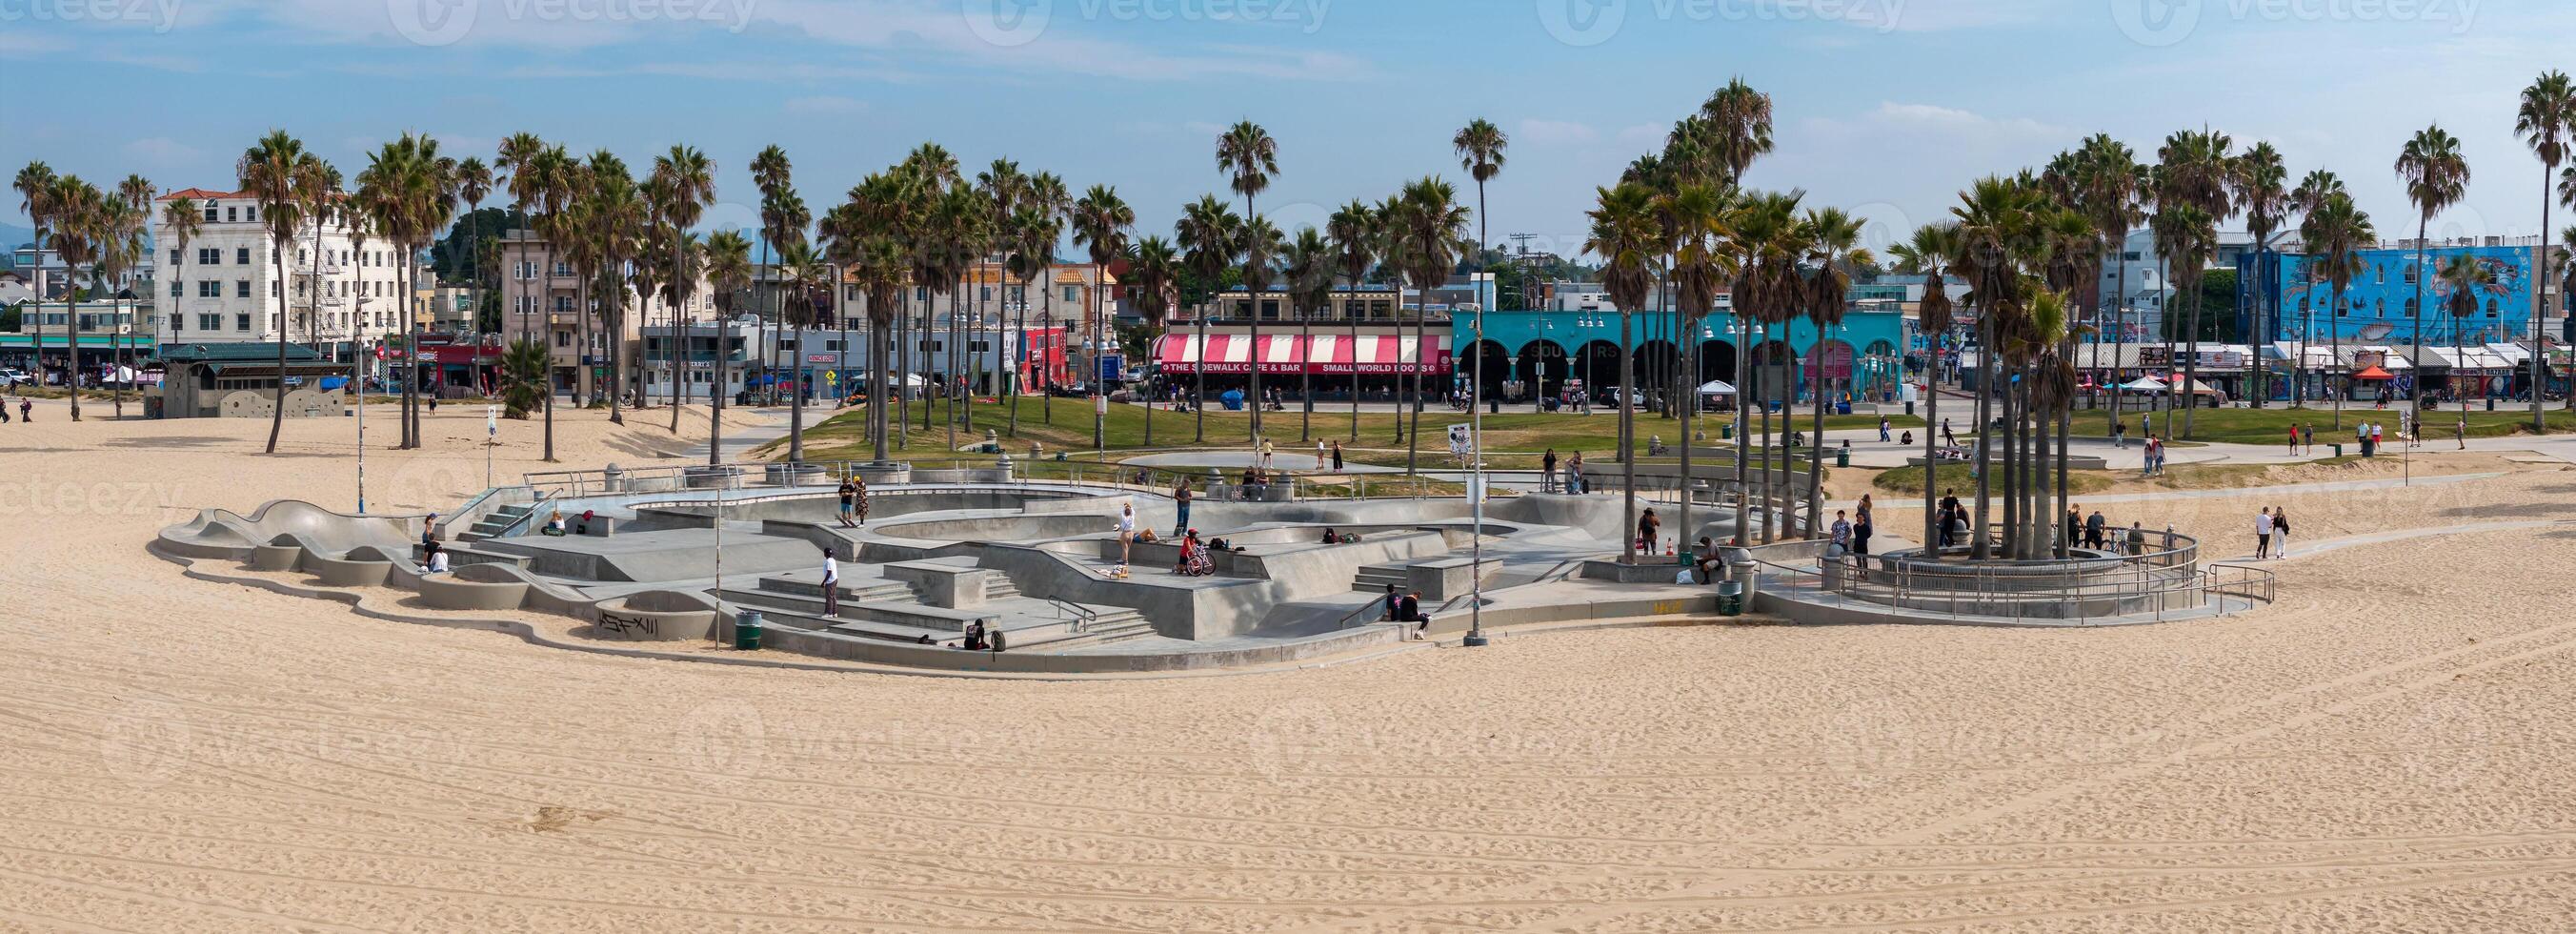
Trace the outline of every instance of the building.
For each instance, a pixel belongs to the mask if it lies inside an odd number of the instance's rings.
[[[238,418],[268,418],[274,411],[281,372],[288,381],[285,416],[290,418],[338,416],[346,407],[332,378],[346,376],[350,366],[325,360],[321,354],[297,344],[286,345],[287,364],[282,371],[278,364],[280,349],[275,343],[228,343],[175,345],[161,349],[166,369],[158,417],[171,418],[231,417]]]
[[[438,283],[424,266],[423,275],[414,280],[425,284],[415,290],[415,308],[423,332],[445,334],[468,334],[476,331],[474,291],[466,286]]]
[[[646,303],[625,276],[619,277],[617,333],[613,334],[607,320],[612,303],[596,289],[589,290],[587,314],[576,314],[576,306],[586,298],[579,278],[561,251],[549,255],[546,241],[525,230],[510,230],[499,235],[498,246],[503,267],[499,304],[501,335],[506,345],[524,337],[539,341],[550,351],[553,391],[589,398],[595,396],[608,377],[609,353],[613,347],[624,360],[635,360],[648,325],[674,321],[675,310],[658,296]],[[701,275],[687,301],[676,312],[678,321],[708,323],[719,313],[712,286]]]
[[[2113,322],[2106,322],[2097,339],[2105,341],[2126,342],[2164,339],[2166,312],[2180,286],[2169,264],[2158,250],[2150,227],[2129,232],[2118,251],[2105,258],[2098,282],[2100,295],[2120,297]],[[2243,232],[2222,232],[2206,268],[2237,268],[2255,253],[2252,236]],[[2297,248],[2295,243],[2276,233],[2271,249],[2275,251]]]
[[[1498,311],[1458,318],[1455,344],[1477,350],[1459,353],[1461,374],[1475,371],[1480,360],[1485,394],[1511,401],[1561,396],[1577,382],[1593,392],[1616,385],[1620,377],[1622,322],[1615,310]],[[1890,399],[1899,397],[1910,324],[1901,306],[1882,301],[1854,302],[1841,324],[1820,335],[1815,326],[1802,319],[1792,322],[1755,349],[1754,362],[1800,360],[1792,367],[1802,392],[1815,383],[1819,355],[1827,391]],[[1682,351],[1697,345],[1696,385],[1714,381],[1737,385],[1737,349],[1749,339],[1733,312],[1730,296],[1720,295],[1716,310],[1682,336],[1669,313],[1631,313],[1626,328],[1638,386],[1651,389],[1683,376]],[[1780,387],[1756,385],[1755,390],[1762,398],[1781,398]]]
[[[1116,329],[1124,308],[1121,283],[1110,268],[1085,262],[1057,261],[1025,285],[1002,264],[989,258],[972,266],[959,283],[942,296],[916,283],[904,288],[905,304],[896,314],[913,352],[922,354],[924,344],[943,348],[934,352],[940,361],[929,369],[944,374],[948,368],[944,342],[953,326],[975,334],[1029,333],[1025,348],[1005,351],[1023,342],[996,337],[970,338],[960,352],[991,355],[1009,362],[979,372],[962,363],[958,366],[984,393],[1004,392],[1014,380],[1027,392],[1050,386],[1087,385],[1081,375],[1120,370],[1125,366]],[[838,315],[853,332],[865,329],[868,315],[864,292],[845,277]]]
[[[318,225],[307,223],[290,245],[282,283],[267,228],[260,221],[258,203],[246,194],[189,188],[161,196],[161,203],[189,197],[202,209],[202,228],[182,246],[161,212],[155,211],[150,230],[160,250],[156,300],[165,306],[164,343],[226,343],[275,341],[282,327],[288,341],[320,348],[326,358],[353,360],[369,341],[400,330],[403,301],[397,294],[396,280],[404,265],[399,249],[338,213]],[[368,233],[363,247],[352,235]]]
[[[49,301],[62,299],[67,290],[76,286],[85,287],[92,285],[94,265],[85,263],[74,267],[64,263],[57,252],[50,247],[40,248],[32,242],[17,247],[9,256],[11,271],[18,275],[36,299]],[[107,285],[112,290],[127,290],[152,277],[154,263],[152,257],[138,258],[135,267],[124,271]]]
[[[2531,337],[2534,287],[2544,288],[2544,298],[2556,289],[2531,274],[2537,240],[2497,238],[2427,246],[2424,269],[2419,271],[2413,241],[2392,241],[2358,252],[2362,272],[2347,287],[2337,308],[2331,284],[2320,280],[2317,258],[2302,254],[2269,254],[2259,274],[2250,256],[2240,258],[2239,329],[2271,341],[2297,341],[2303,338],[2312,343],[2416,343],[2447,346],[2523,341]],[[2466,255],[2485,266],[2493,282],[2479,288],[2472,315],[2456,319],[2449,309],[2449,292],[2438,272],[2455,258]],[[2419,272],[2431,277],[2420,288],[2424,303],[2419,337],[2411,311],[2417,298]],[[2548,319],[2563,319],[2567,313],[2563,298],[2549,309]],[[2545,319],[2542,334],[2558,333],[2562,322]]]
[[[1451,311],[1437,302],[1428,313],[1400,304],[1399,290],[1393,285],[1366,284],[1356,287],[1335,287],[1310,318],[1301,319],[1284,291],[1266,291],[1257,296],[1242,290],[1220,293],[1202,308],[1188,310],[1171,320],[1152,350],[1153,365],[1165,385],[1197,387],[1203,374],[1209,396],[1248,386],[1255,366],[1263,376],[1263,389],[1295,394],[1311,383],[1316,400],[1348,399],[1354,387],[1366,398],[1379,398],[1410,385],[1409,377],[1418,371],[1426,376],[1425,386],[1444,385],[1451,371],[1450,346]],[[1257,342],[1253,333],[1256,315],[1260,332]]]

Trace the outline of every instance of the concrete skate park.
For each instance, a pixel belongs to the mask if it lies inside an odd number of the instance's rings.
[[[367,591],[393,589],[399,607],[447,613],[530,611],[575,619],[574,640],[650,653],[656,643],[744,644],[742,629],[756,628],[759,652],[725,652],[725,658],[806,657],[921,672],[1055,676],[1267,668],[1356,657],[1414,644],[1415,626],[1384,621],[1387,588],[1419,594],[1429,642],[1453,641],[1477,621],[1493,636],[1606,626],[1717,623],[1733,611],[1799,624],[1940,624],[2044,627],[2122,625],[2208,617],[2271,600],[2269,572],[2201,561],[2196,542],[2168,533],[2128,552],[2079,552],[2063,560],[1969,563],[1955,551],[1934,557],[1882,535],[1883,553],[1862,563],[1812,540],[1729,549],[1718,580],[1683,582],[1680,558],[1656,553],[1622,565],[1623,495],[1519,492],[1497,484],[1479,527],[1464,496],[1358,496],[1351,485],[1304,484],[1293,472],[1256,503],[1224,490],[1197,493],[1188,522],[1207,540],[1224,539],[1208,576],[1179,574],[1171,471],[1120,466],[1075,479],[1022,480],[1008,468],[925,471],[898,465],[749,465],[540,475],[486,492],[436,517],[451,571],[425,571],[419,541],[430,516],[347,515],[300,501],[275,501],[245,515],[214,508],[158,534],[152,551],[218,580],[227,561],[271,585],[357,603]],[[1682,531],[1671,491],[1657,493],[1668,542],[1729,537],[1736,517],[1723,491],[1693,506],[1694,530]],[[862,526],[841,527],[834,485],[845,472],[872,477]],[[1119,514],[1127,507],[1162,540],[1126,544],[1128,573],[1120,576]],[[838,613],[827,612],[821,569],[825,548],[839,554]],[[993,635],[988,648],[963,648],[970,627]],[[541,532],[557,516],[565,534]]]

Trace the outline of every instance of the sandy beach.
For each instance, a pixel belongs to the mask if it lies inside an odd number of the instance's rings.
[[[275,497],[354,505],[353,423],[290,421],[278,456],[260,455],[265,421],[68,422],[58,402],[0,434],[0,743],[0,931],[1956,931],[2565,932],[2576,911],[2576,623],[2565,612],[2576,545],[2576,471],[2489,461],[2413,487],[2244,492],[2102,504],[2108,517],[2207,536],[2217,554],[2250,554],[2254,509],[2287,506],[2306,556],[2276,565],[2283,599],[2252,614],[2194,623],[2093,631],[1743,625],[1542,634],[1292,674],[1074,684],[763,670],[567,653],[496,635],[364,619],[341,605],[192,580],[143,549],[152,532],[210,505],[246,510]],[[369,506],[404,513],[456,502],[484,487],[481,407],[453,406],[430,420],[426,452],[393,452],[390,408],[370,412]],[[608,426],[603,412],[557,413],[563,467],[670,463],[706,430],[701,409],[673,436],[662,410]],[[505,423],[495,474],[540,470],[533,423]],[[2315,472],[2315,483],[2388,480],[2375,466]],[[1901,535],[1920,513],[1889,508],[1880,523]]]

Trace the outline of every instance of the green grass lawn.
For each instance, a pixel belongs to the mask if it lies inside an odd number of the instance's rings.
[[[2333,408],[2312,403],[2305,409],[2288,409],[2276,405],[2263,409],[2198,409],[2192,416],[2192,431],[2182,433],[2184,413],[2178,409],[2172,416],[2177,436],[2188,441],[2286,445],[2290,425],[2313,425],[2319,442],[2350,441],[2350,432],[2361,422],[2375,422],[2393,426],[2399,421],[2402,408],[2379,409],[2367,404],[2346,404],[2339,430]],[[2527,403],[2515,405],[2500,402],[2497,412],[2486,412],[2481,401],[2470,402],[2468,436],[2474,438],[2517,436],[2531,434],[2531,416]],[[2446,405],[2443,409],[2422,413],[2428,438],[2445,439],[2452,437],[2460,414],[2459,407]],[[2558,407],[2545,410],[2547,428],[2551,434],[2576,432],[2576,415]],[[2105,413],[2078,410],[2073,419],[2077,435],[2099,435]],[[2155,414],[2152,422],[2160,428],[2165,422],[2161,412]],[[2137,413],[2124,413],[2134,427]]]
[[[1087,399],[1020,399],[1015,432],[1009,402],[973,405],[971,424],[959,424],[954,434],[957,447],[980,443],[990,431],[1014,456],[1024,458],[1031,440],[1044,444],[1044,451],[1088,458],[1093,452],[1093,416]],[[1578,451],[1605,464],[1614,450],[1619,420],[1615,412],[1599,411],[1590,416],[1519,411],[1483,417],[1490,464],[1536,466],[1540,455],[1551,447],[1564,457]],[[1300,455],[1311,456],[1315,440],[1342,441],[1347,461],[1402,467],[1408,447],[1398,432],[1411,418],[1393,413],[1363,413],[1358,416],[1358,440],[1352,440],[1352,413],[1322,408],[1311,415],[1311,431],[1301,434],[1301,411],[1264,413],[1264,429],[1288,466]],[[1112,458],[1144,451],[1250,447],[1250,412],[1207,411],[1202,440],[1198,415],[1153,410],[1150,443],[1147,434],[1147,409],[1132,405],[1112,405],[1105,420],[1105,434]],[[807,418],[820,422],[805,431],[806,460],[866,460],[873,452],[863,435],[865,408],[836,409],[808,409]],[[953,458],[944,402],[912,402],[907,408],[914,422],[902,448],[888,451],[901,459],[941,460]],[[1420,413],[1421,464],[1427,467],[1446,462],[1446,426],[1468,421],[1467,414],[1437,406]],[[1679,444],[1680,420],[1641,413],[1636,420],[1636,449],[1641,455],[1652,437]],[[1708,434],[1703,446],[1719,446],[1719,427],[1732,417],[1694,418],[1693,428]],[[1827,416],[1827,429],[1876,427],[1877,416]],[[761,450],[765,456],[784,457],[784,439]],[[1919,418],[1892,416],[1895,425],[1920,428]],[[1796,425],[1812,424],[1803,414]]]

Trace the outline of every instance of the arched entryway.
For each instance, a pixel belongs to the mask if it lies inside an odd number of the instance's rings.
[[[1575,361],[1574,377],[1583,381],[1586,391],[1597,401],[1603,398],[1600,394],[1604,388],[1617,386],[1621,379],[1621,362],[1623,355],[1618,344],[1607,341],[1597,340],[1588,343]]]
[[[1570,361],[1565,349],[1551,340],[1537,340],[1520,347],[1514,367],[1514,378],[1524,385],[1522,398],[1532,400],[1553,396],[1560,392],[1566,379],[1571,376]]]
[[[1653,400],[1676,381],[1679,375],[1679,347],[1670,341],[1659,338],[1642,342],[1636,348],[1636,381],[1649,400]]]
[[[1751,371],[1738,383],[1740,391],[1748,393],[1751,398],[1765,402],[1794,399],[1794,388],[1798,379],[1796,357],[1786,342],[1775,339],[1755,346],[1752,353]]]
[[[1711,381],[1722,381],[1732,384],[1736,382],[1736,348],[1731,342],[1722,340],[1701,341],[1698,351],[1698,381],[1701,385]]]
[[[1463,378],[1476,378],[1480,384],[1480,391],[1485,399],[1510,399],[1504,391],[1505,384],[1514,381],[1513,368],[1507,351],[1498,341],[1486,340],[1474,344],[1475,354],[1467,360],[1461,361],[1461,365],[1468,368],[1459,375]]]
[[[1828,338],[1811,345],[1800,358],[1801,390],[1808,393],[1822,392],[1829,399],[1838,398],[1852,388],[1857,354],[1851,344],[1841,340]]]

